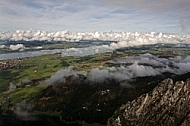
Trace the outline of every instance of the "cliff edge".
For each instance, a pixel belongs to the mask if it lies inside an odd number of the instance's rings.
[[[190,124],[190,79],[185,80],[187,82],[179,81],[175,83],[174,84],[172,79],[166,79],[163,81],[156,87],[150,92],[142,95],[136,99],[121,106],[108,121],[107,125],[112,126],[157,126],[155,125],[164,126],[189,126]]]

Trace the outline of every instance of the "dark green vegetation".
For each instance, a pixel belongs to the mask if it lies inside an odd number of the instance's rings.
[[[113,53],[105,53],[82,57],[62,57],[58,54],[27,58],[1,61],[10,64],[10,65],[0,70],[0,123],[9,124],[31,125],[38,124],[51,125],[55,124],[60,125],[60,124],[71,125],[106,125],[107,119],[113,115],[114,111],[123,104],[134,99],[143,94],[153,89],[159,82],[168,77],[172,77],[178,79],[184,80],[190,76],[188,73],[180,76],[172,76],[167,73],[152,77],[144,77],[133,79],[123,83],[128,83],[133,86],[131,88],[120,86],[119,82],[113,79],[107,80],[100,83],[97,82],[92,84],[85,75],[78,74],[77,78],[72,75],[67,77],[64,82],[59,82],[57,81],[50,85],[46,80],[57,71],[61,69],[66,69],[72,65],[75,71],[84,71],[85,74],[93,68],[100,68],[111,65],[106,62],[117,57],[140,55],[138,54],[150,53],[155,55],[164,56],[188,55],[190,54],[187,48],[175,48],[167,46],[166,47],[148,46],[140,46],[138,47],[120,49]],[[9,90],[11,84],[13,89]],[[12,120],[8,121],[10,117]]]

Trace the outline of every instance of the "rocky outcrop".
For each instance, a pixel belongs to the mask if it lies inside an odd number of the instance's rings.
[[[167,79],[163,81],[162,81],[158,86],[153,89],[153,91],[142,95],[138,98],[126,104],[121,106],[108,121],[107,125],[112,126],[157,126],[155,125],[164,126],[189,126],[190,124],[190,79],[186,80],[186,82],[180,81],[179,81],[174,84],[172,79]]]

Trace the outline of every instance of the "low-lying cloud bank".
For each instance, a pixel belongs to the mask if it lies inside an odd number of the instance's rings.
[[[10,48],[12,50],[22,50],[26,47],[22,44],[18,44],[14,45],[10,45],[9,49]]]
[[[163,58],[159,58],[153,55],[149,54],[145,54],[135,57],[125,57],[121,59],[118,59],[114,62],[121,63],[121,60],[123,65],[119,67],[106,67],[103,69],[96,68],[91,70],[83,76],[86,76],[88,81],[92,82],[93,83],[101,83],[107,80],[114,80],[117,82],[125,81],[131,79],[139,77],[153,76],[160,75],[164,73],[170,73],[175,75],[179,75],[184,74],[190,72],[190,56],[184,57],[179,56],[174,58],[167,59]],[[71,76],[72,75],[76,77],[76,75],[77,77],[79,72],[74,71],[73,69],[69,68],[70,69],[60,70],[53,75],[52,76],[48,81],[51,84],[57,82],[65,82],[65,77]],[[124,65],[124,63],[128,64],[130,61],[131,65]]]
[[[78,76],[76,71],[73,70],[73,67],[69,67],[68,69],[64,69],[63,71],[63,69],[58,71],[47,80],[48,83],[51,84],[57,82],[65,82],[65,80],[66,82],[65,77],[72,76]]]
[[[4,32],[0,33],[0,40],[23,41],[69,41],[74,42],[72,41],[89,40],[97,40],[95,39],[101,40],[118,41],[115,43],[113,43],[108,46],[111,48],[117,48],[129,46],[133,46],[146,44],[165,43],[174,43],[172,44],[179,43],[190,43],[190,35],[184,35],[168,34],[151,32],[149,33],[127,32],[80,32],[60,31],[48,31],[32,30],[28,30],[24,31],[20,30],[18,30],[14,32]]]

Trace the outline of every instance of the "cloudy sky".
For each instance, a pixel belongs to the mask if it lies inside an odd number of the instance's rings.
[[[151,32],[149,31],[176,33],[190,33],[190,0],[0,0],[0,31],[10,31],[19,29],[20,30],[30,29],[49,30],[60,30],[83,31],[126,31]]]

